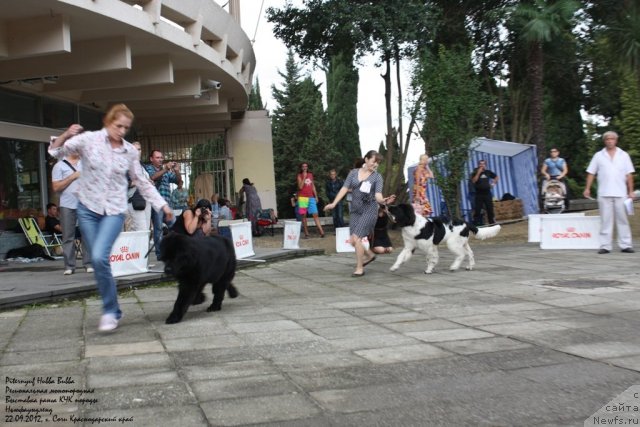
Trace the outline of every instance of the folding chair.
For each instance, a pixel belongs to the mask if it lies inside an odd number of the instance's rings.
[[[55,234],[43,234],[39,227],[35,218],[31,217],[19,218],[18,222],[30,244],[38,244],[43,246],[48,255],[57,258],[62,258],[55,255],[54,248],[62,246],[61,240],[61,236]]]
[[[270,231],[271,235],[274,236],[274,225],[277,223],[278,219],[275,215],[274,209],[264,209],[258,210],[256,214],[258,227],[264,228]]]

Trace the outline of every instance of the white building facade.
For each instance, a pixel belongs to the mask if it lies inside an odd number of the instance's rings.
[[[199,191],[204,194],[217,192],[233,201],[244,177],[255,183],[262,197],[263,207],[275,207],[275,188],[270,119],[265,111],[246,111],[255,65],[255,58],[251,42],[239,25],[238,0],[229,3],[230,13],[211,0],[0,0],[0,136],[0,229],[10,228],[12,219],[43,212],[46,202],[57,200],[50,186],[50,165],[45,146],[48,139],[73,123],[79,123],[89,130],[100,129],[103,112],[115,103],[124,103],[135,113],[134,128],[128,139],[143,143],[143,162],[153,148],[163,150],[166,159],[181,162],[185,180],[192,186],[200,176],[207,175],[206,186]]]

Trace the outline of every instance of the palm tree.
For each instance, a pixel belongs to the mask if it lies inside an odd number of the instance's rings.
[[[532,86],[530,114],[530,120],[532,139],[537,148],[539,160],[542,160],[545,152],[544,139],[543,90],[543,66],[544,62],[543,47],[544,42],[548,42],[567,28],[570,21],[574,14],[579,9],[579,4],[573,0],[536,0],[532,3],[521,3],[514,9],[514,17],[516,21],[516,27],[520,29],[520,35],[528,45],[528,72]]]
[[[616,21],[611,23],[610,30],[610,44],[612,51],[617,53],[623,68],[637,75],[640,68],[640,7],[634,2],[630,1],[625,3],[620,15]]]

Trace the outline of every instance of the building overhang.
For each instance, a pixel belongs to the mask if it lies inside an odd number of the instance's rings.
[[[136,116],[136,126],[147,132],[193,129],[215,130],[228,128],[232,117],[246,111],[255,63],[255,56],[249,39],[232,16],[212,0],[0,0],[0,87],[62,99],[104,110],[111,104],[123,102],[131,108]]]

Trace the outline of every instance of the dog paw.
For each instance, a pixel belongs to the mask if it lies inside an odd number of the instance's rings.
[[[177,315],[172,314],[166,319],[165,323],[168,324],[175,324],[180,322],[182,318]]]
[[[399,268],[395,266],[391,266],[393,267],[390,267],[390,271],[393,272],[397,271],[398,269]]]
[[[472,271],[473,269],[473,267],[469,266],[468,265],[465,269],[468,271]]]
[[[432,274],[433,272],[433,270],[426,270],[425,269],[424,274]]]
[[[229,285],[227,291],[230,298],[236,298],[239,294],[237,290],[233,285]]]
[[[213,304],[209,306],[206,311],[209,312],[213,312],[222,310],[221,309],[221,305],[213,305]]]

